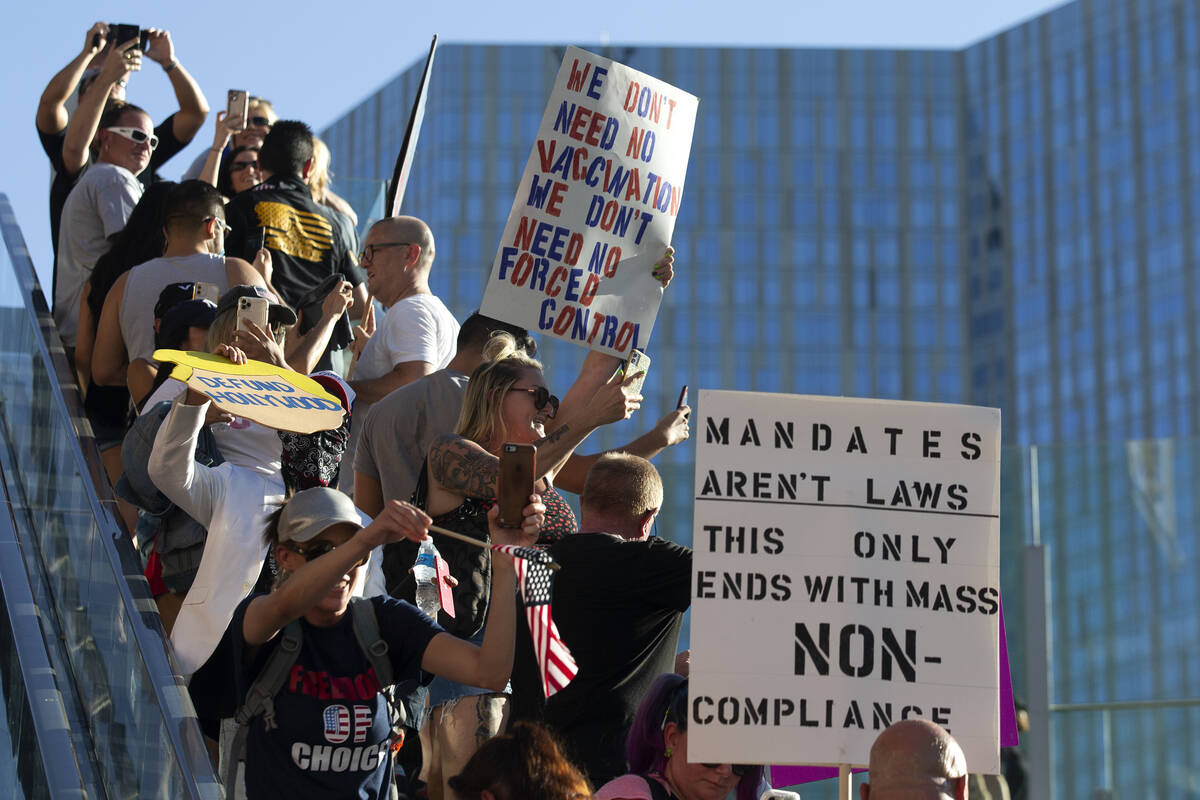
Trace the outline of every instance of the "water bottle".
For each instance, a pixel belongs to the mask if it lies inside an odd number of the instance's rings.
[[[440,608],[440,592],[437,583],[435,560],[439,554],[430,536],[421,542],[413,569],[414,578],[416,586],[415,597],[417,607],[426,614],[435,619]]]

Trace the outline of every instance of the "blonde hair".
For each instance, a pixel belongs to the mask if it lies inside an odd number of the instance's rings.
[[[495,332],[482,348],[483,361],[474,371],[468,384],[455,433],[479,444],[486,446],[503,440],[506,433],[500,410],[508,390],[520,379],[522,370],[528,369],[543,370],[542,364],[526,354],[511,334],[504,332]]]
[[[208,330],[206,341],[206,348],[211,353],[219,344],[234,345],[233,334],[236,330],[237,320],[237,307],[224,311],[215,318]],[[283,346],[286,339],[287,328],[282,328],[276,333],[272,333],[278,345]]]
[[[308,177],[308,182],[313,199],[318,202],[322,202],[333,176],[329,170],[331,155],[327,146],[319,137],[313,136],[313,162]]]
[[[588,471],[580,499],[581,509],[593,509],[598,513],[630,519],[639,519],[647,513],[661,508],[663,500],[663,488],[661,479],[655,467],[646,459],[624,452],[613,452],[602,455]]]

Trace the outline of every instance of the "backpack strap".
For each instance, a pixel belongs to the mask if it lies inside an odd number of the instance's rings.
[[[391,693],[394,677],[392,663],[388,654],[388,643],[381,637],[374,605],[370,599],[359,597],[351,597],[350,606],[354,632],[360,649],[371,663],[379,683],[381,691],[389,707],[394,727],[407,723],[405,711],[402,703],[394,703]]]
[[[274,710],[274,698],[283,686],[292,667],[297,659],[302,641],[302,633],[299,620],[294,620],[282,630],[280,642],[247,692],[245,701],[234,717],[237,728],[226,762],[225,789],[227,798],[234,797],[238,761],[244,757],[245,742],[251,720],[261,714],[267,731],[277,727]]]
[[[360,648],[366,656],[374,669],[381,689],[391,686],[393,682],[392,664],[388,655],[388,646],[381,636],[373,603],[368,598],[352,597],[350,601],[354,633]]]

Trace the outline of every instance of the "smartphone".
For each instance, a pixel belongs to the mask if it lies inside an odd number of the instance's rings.
[[[268,323],[269,307],[270,303],[266,298],[256,297],[239,297],[238,301],[236,330],[249,332],[250,328],[246,324],[247,320],[252,322],[264,331],[269,331]]]
[[[136,39],[143,40],[143,33],[138,25],[109,23],[110,35],[110,39],[115,46],[119,46],[131,40]]]
[[[265,226],[260,228],[260,235],[259,239],[258,250],[266,249],[267,234],[267,230]],[[257,257],[257,250],[254,255],[254,257]],[[253,258],[249,260],[253,261]]]
[[[232,129],[242,131],[246,129],[248,122],[248,91],[242,90],[229,89],[227,97],[227,119]]]
[[[632,349],[629,357],[624,366],[623,378],[627,379],[641,373],[639,377],[629,385],[636,394],[641,392],[651,360],[643,351]]]
[[[505,527],[520,527],[523,520],[522,511],[529,502],[529,496],[533,493],[536,456],[536,447],[531,444],[504,443],[501,448],[497,490],[499,509],[498,523]]]
[[[682,388],[679,397],[677,404],[677,410],[687,405],[688,395],[688,385],[685,384]]]
[[[199,299],[208,300],[216,304],[219,299],[220,291],[218,285],[211,283],[197,282],[193,284],[192,299]]]

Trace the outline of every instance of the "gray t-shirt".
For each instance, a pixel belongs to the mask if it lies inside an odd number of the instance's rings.
[[[444,368],[396,390],[371,406],[362,423],[361,433],[354,461],[354,470],[379,481],[384,502],[394,499],[407,501],[415,488],[422,466],[432,443],[442,434],[454,432],[470,376]]]
[[[129,271],[122,297],[119,321],[130,363],[139,358],[150,360],[155,349],[154,308],[163,289],[171,283],[184,282],[202,282],[216,284],[222,295],[229,289],[225,256],[206,253],[196,253],[185,256],[155,258],[134,267]]]
[[[108,237],[122,230],[130,214],[142,195],[143,187],[134,174],[125,168],[110,163],[97,163],[86,170],[68,196],[63,208],[58,248],[53,315],[64,345],[74,347],[77,337],[79,308],[83,285],[89,280],[96,262],[110,247]]]

